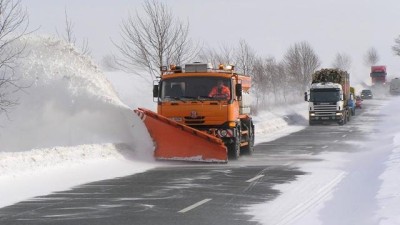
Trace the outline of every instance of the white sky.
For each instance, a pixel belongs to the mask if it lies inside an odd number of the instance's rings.
[[[394,55],[391,49],[395,39],[400,33],[397,23],[400,19],[400,3],[396,0],[373,1],[369,0],[301,0],[282,0],[278,1],[264,0],[208,0],[196,1],[174,0],[164,0],[180,19],[190,21],[191,36],[194,40],[216,48],[222,44],[235,45],[243,38],[262,56],[274,56],[279,60],[286,51],[292,44],[303,41],[309,42],[321,59],[325,68],[331,66],[334,57],[338,52],[350,55],[353,63],[350,71],[354,77],[369,77],[369,68],[363,65],[362,57],[370,47],[375,47],[381,59],[379,63],[387,65],[389,77],[400,76],[400,57]],[[57,29],[60,33],[65,26],[64,21],[64,10],[67,9],[70,18],[74,24],[74,30],[78,39],[87,38],[94,57],[99,60],[103,55],[116,51],[110,40],[119,41],[119,33],[121,21],[127,18],[129,12],[134,12],[142,9],[142,1],[136,0],[88,0],[84,1],[72,0],[22,0],[30,15],[30,23],[33,29],[40,26],[39,33],[46,33],[55,34]]]

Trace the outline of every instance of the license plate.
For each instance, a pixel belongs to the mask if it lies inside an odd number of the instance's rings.
[[[321,117],[322,120],[328,120],[330,118],[328,117]]]

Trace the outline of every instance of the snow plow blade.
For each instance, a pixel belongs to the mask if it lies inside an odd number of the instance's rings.
[[[151,137],[155,143],[155,147],[154,158],[162,160],[175,160],[188,161],[211,162],[228,162],[227,149],[222,141],[218,138],[185,125],[176,122],[149,110],[143,108],[139,108],[134,111],[142,120],[145,124]]]

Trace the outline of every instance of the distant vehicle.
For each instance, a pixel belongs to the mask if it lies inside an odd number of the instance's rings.
[[[400,80],[399,78],[395,78],[391,80],[390,85],[390,94],[393,95],[400,95]]]
[[[372,99],[373,97],[372,91],[367,89],[365,89],[361,91],[361,98],[364,99]]]
[[[350,97],[348,101],[348,105],[351,113],[351,116],[355,116],[355,111],[356,107],[355,102],[356,101],[355,98],[355,89],[354,87],[350,87]]]
[[[384,65],[380,65],[382,66],[371,66],[371,72],[370,74],[372,85],[385,85],[386,83],[386,75],[387,77],[386,66]]]
[[[360,96],[356,96],[356,100],[355,105],[356,108],[361,109],[362,107],[362,101],[363,101],[361,97]]]

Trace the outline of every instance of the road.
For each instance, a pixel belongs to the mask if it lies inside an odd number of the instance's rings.
[[[331,151],[343,151],[348,152],[357,151],[347,141],[359,141],[366,140],[368,134],[373,131],[373,123],[378,121],[380,117],[375,113],[369,113],[371,109],[382,107],[378,100],[364,101],[365,108],[357,111],[357,115],[345,126],[332,125],[312,126],[300,131],[273,141],[257,144],[253,156],[243,156],[237,161],[232,161],[227,164],[213,164],[165,162],[165,166],[139,174],[91,183],[79,186],[67,191],[59,192],[50,195],[38,197],[10,206],[0,209],[0,224],[83,224],[139,224],[143,225],[166,224],[231,224],[257,224],[245,212],[248,205],[273,201],[281,193],[273,186],[293,181],[306,174],[297,167],[302,163],[320,160],[316,156],[322,152]]]

